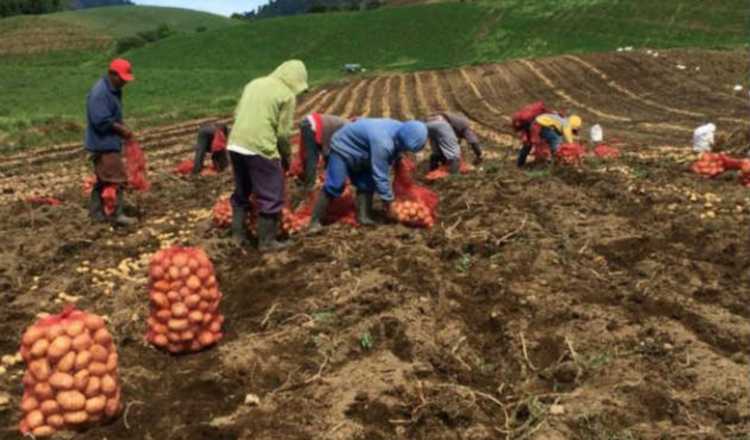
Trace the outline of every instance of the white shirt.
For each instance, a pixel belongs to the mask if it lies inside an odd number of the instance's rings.
[[[235,144],[231,144],[227,147],[228,151],[236,153],[247,156],[257,155],[258,153],[250,151],[245,148]]]

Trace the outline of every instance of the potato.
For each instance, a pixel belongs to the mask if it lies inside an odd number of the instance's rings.
[[[100,328],[94,335],[94,341],[101,345],[105,346],[105,347],[112,343],[113,339],[109,331],[105,328]]]
[[[184,303],[188,308],[193,309],[197,307],[201,300],[200,296],[196,294],[192,294],[185,298]]]
[[[72,344],[73,349],[79,352],[86,350],[94,343],[91,337],[87,331],[77,336],[73,339]]]
[[[207,280],[211,275],[211,271],[206,267],[200,267],[196,272],[196,274],[200,280]]]
[[[54,414],[58,414],[60,411],[60,407],[56,400],[49,399],[43,402],[40,406],[40,410],[45,416],[49,416]]]
[[[174,318],[178,318],[179,319],[183,318],[187,316],[189,311],[188,309],[183,303],[177,302],[172,305],[171,309],[171,313]]]
[[[47,425],[37,427],[30,433],[36,438],[38,438],[49,437],[55,434],[56,430],[52,427]]]
[[[151,331],[157,334],[165,334],[168,330],[168,328],[164,325],[160,323],[157,322],[150,326]]]
[[[93,362],[89,365],[88,369],[92,376],[102,376],[107,373],[107,368],[105,363],[99,362]]]
[[[101,378],[94,376],[89,379],[86,387],[84,391],[84,395],[89,398],[100,394],[101,390]]]
[[[181,301],[182,297],[179,292],[175,290],[172,290],[167,293],[167,297],[169,301],[169,302],[174,303]]]
[[[114,398],[108,399],[105,408],[105,414],[109,417],[113,417],[119,412],[120,408],[120,397],[119,395]]]
[[[34,386],[37,382],[35,378],[33,376],[30,371],[27,370],[24,374],[23,378],[22,379],[22,383],[26,388],[30,388]]]
[[[191,275],[191,271],[189,267],[185,266],[180,268],[180,278],[184,280],[185,279],[186,279]]]
[[[106,363],[109,353],[107,349],[103,346],[99,344],[94,344],[89,350],[92,356],[92,360],[98,362]]]
[[[75,369],[80,370],[86,368],[90,364],[92,357],[90,352],[87,350],[79,352],[76,356],[75,363]]]
[[[61,372],[56,372],[50,376],[49,381],[50,385],[54,388],[60,390],[69,390],[73,388],[74,384],[74,377],[69,374]]]
[[[199,341],[202,346],[208,346],[214,343],[214,336],[211,332],[205,331],[199,335]]]
[[[203,300],[207,301],[211,301],[212,297],[212,295],[209,289],[207,288],[203,288],[200,292],[200,296],[202,299]]]
[[[180,279],[180,271],[179,267],[171,266],[168,271],[168,278],[171,280],[176,280]]]
[[[204,317],[203,313],[197,310],[196,310],[189,312],[188,318],[191,323],[196,324],[203,322]]]
[[[25,395],[21,402],[20,408],[24,413],[28,413],[38,408],[39,408],[39,402],[34,396],[30,395]]]
[[[181,353],[184,349],[183,345],[181,344],[175,344],[171,343],[167,346],[167,350],[172,353]]]
[[[170,343],[176,343],[180,342],[181,338],[180,337],[180,333],[171,331],[166,334],[166,337]]]
[[[66,424],[75,425],[83,424],[88,421],[88,413],[84,410],[80,411],[74,412],[69,412],[65,413],[63,417]],[[85,406],[85,400],[84,403]]]
[[[191,257],[188,260],[188,266],[193,272],[197,270],[200,266],[200,264],[197,258]]]
[[[85,329],[85,323],[79,320],[73,320],[65,327],[65,331],[70,338],[74,338],[79,335],[83,333]]]
[[[153,265],[150,269],[149,276],[150,274],[151,279],[154,279],[159,280],[163,278],[165,274],[165,271],[163,266],[159,265]]]
[[[158,308],[168,308],[170,305],[170,301],[167,296],[167,295],[158,291],[151,291],[150,298],[154,306]]]
[[[206,287],[212,287],[216,285],[216,280],[215,276],[211,275],[204,283]]]
[[[32,430],[44,424],[44,416],[41,411],[37,410],[33,410],[25,417],[26,425]]]
[[[195,335],[192,331],[188,330],[187,330],[180,333],[180,340],[184,342],[192,341],[195,337]]]
[[[107,372],[111,373],[116,371],[118,366],[118,356],[116,352],[112,351],[109,355],[106,362]]]
[[[177,331],[177,332],[186,330],[189,326],[189,321],[186,319],[170,319],[168,322],[168,328],[173,331]]]
[[[63,428],[65,424],[65,420],[61,414],[54,414],[47,417],[46,422],[49,425],[54,428],[58,429]]]
[[[209,324],[212,320],[213,322],[214,315],[210,313],[205,313],[204,316],[203,323],[205,324]]]
[[[41,401],[47,400],[53,398],[54,394],[53,390],[50,384],[46,382],[40,382],[33,387],[33,391],[36,398]]]
[[[217,333],[221,331],[221,323],[216,321],[213,321],[209,327],[209,330],[214,333]]]
[[[177,253],[172,257],[171,262],[172,266],[179,268],[180,268],[187,265],[188,261],[188,256],[183,253]]]
[[[158,311],[155,315],[156,318],[160,321],[164,323],[166,323],[171,320],[172,316],[171,315],[171,311],[168,309],[163,309]]]
[[[50,344],[47,339],[42,338],[37,340],[30,348],[30,353],[32,357],[37,358],[45,356],[48,348]]]
[[[196,339],[194,339],[190,344],[190,350],[195,352],[201,350],[203,347],[200,342]]]
[[[162,280],[155,282],[152,287],[152,290],[164,293],[169,291],[171,287],[169,282]]]
[[[114,396],[117,391],[117,384],[115,380],[112,375],[107,374],[101,378],[101,392],[109,397]]]
[[[186,298],[192,294],[192,291],[186,286],[179,289],[180,301],[181,301]]]
[[[32,374],[36,380],[41,382],[46,381],[49,377],[51,373],[51,369],[49,363],[46,358],[42,358],[31,362],[28,367]]]
[[[58,403],[63,410],[68,412],[73,411],[78,411],[82,410],[85,406],[86,398],[83,393],[76,390],[72,390],[68,391],[63,391],[58,393],[56,399]]]
[[[38,326],[33,326],[28,328],[24,334],[22,338],[22,344],[28,347],[30,347],[40,339],[45,337],[46,330]]]
[[[47,350],[47,356],[53,359],[58,359],[64,356],[70,349],[72,345],[72,339],[68,336],[62,335],[55,338],[54,339]]]
[[[190,276],[189,276],[186,282],[186,286],[192,291],[196,291],[201,288],[201,281],[196,275],[192,275]]]
[[[166,336],[165,335],[160,333],[161,334],[157,334],[153,337],[151,342],[155,345],[159,347],[164,347],[168,344],[168,340]]]
[[[71,372],[75,366],[76,353],[70,350],[58,363],[56,369],[61,372],[66,373]]]
[[[66,332],[61,324],[52,324],[46,328],[46,338],[50,340],[53,340],[59,336],[63,335]]]
[[[106,403],[107,399],[105,395],[100,395],[95,397],[91,398],[86,401],[85,409],[87,413],[92,414],[101,413],[105,408]]]

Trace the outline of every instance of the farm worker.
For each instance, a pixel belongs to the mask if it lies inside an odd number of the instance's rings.
[[[282,64],[270,75],[256,79],[247,84],[235,111],[235,121],[228,142],[228,148],[234,172],[235,188],[231,201],[233,213],[232,222],[232,235],[237,243],[243,245],[247,243],[245,224],[250,195],[254,193],[259,211],[259,218],[257,223],[258,247],[260,251],[270,251],[285,248],[290,244],[277,241],[281,213],[284,201],[284,171],[289,168],[290,150],[289,139],[293,131],[296,96],[308,88],[306,67],[302,61],[292,60]]]
[[[384,202],[386,212],[391,213],[391,203],[394,197],[390,181],[390,169],[403,152],[415,153],[423,149],[427,140],[428,132],[426,125],[418,121],[401,122],[389,119],[362,118],[345,126],[336,133],[331,141],[331,149],[326,170],[325,183],[312,214],[309,230],[313,232],[319,231],[330,201],[342,195],[348,178],[357,189],[356,200],[357,220],[360,225],[375,225],[372,215],[373,193],[377,192],[380,198]]]
[[[306,192],[313,191],[317,177],[317,166],[321,155],[327,161],[330,150],[330,143],[333,136],[337,131],[349,122],[347,119],[338,116],[316,113],[311,113],[300,122],[301,148],[305,148],[304,179]]]
[[[482,151],[478,138],[471,128],[468,118],[460,113],[446,112],[429,117],[426,124],[432,148],[432,154],[430,158],[430,170],[436,169],[442,164],[447,163],[451,174],[456,174],[460,171],[461,155],[460,139],[465,139],[471,147],[475,156],[475,164],[481,163]]]
[[[131,63],[123,59],[115,59],[110,63],[108,71],[93,87],[87,96],[86,107],[87,124],[85,136],[85,149],[91,153],[96,179],[91,195],[89,206],[90,215],[96,221],[103,221],[107,219],[103,209],[102,192],[107,185],[112,184],[118,186],[115,209],[112,220],[115,224],[125,226],[134,224],[136,220],[124,214],[124,188],[127,182],[127,173],[122,156],[123,140],[132,140],[133,132],[123,123],[122,94],[123,87],[134,79]]]
[[[544,113],[536,117],[532,125],[531,130],[530,142],[524,145],[519,154],[517,165],[520,167],[524,165],[533,145],[545,140],[549,145],[553,156],[557,151],[562,142],[569,143],[574,142],[574,136],[577,136],[579,130],[582,125],[582,120],[580,116],[576,115],[572,115],[568,117],[564,117],[559,114],[550,112]]]
[[[228,158],[226,149],[229,130],[227,124],[217,123],[207,123],[200,126],[195,147],[195,155],[192,173],[195,176],[199,175],[203,168],[205,155],[210,152],[212,162],[217,171],[223,171],[228,165]]]

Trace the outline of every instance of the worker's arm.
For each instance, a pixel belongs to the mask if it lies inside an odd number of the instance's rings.
[[[294,120],[294,115],[296,104],[295,96],[292,96],[283,102],[280,109],[279,116],[277,134],[277,146],[283,162],[289,163],[291,155],[291,149],[290,138],[293,132]]]

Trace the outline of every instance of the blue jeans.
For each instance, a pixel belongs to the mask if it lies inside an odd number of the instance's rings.
[[[359,192],[373,192],[375,187],[371,172],[368,166],[360,170],[353,170],[340,155],[332,151],[329,156],[328,162],[326,170],[325,183],[323,189],[326,194],[333,198],[338,198],[343,194],[347,179],[348,177]]]
[[[563,139],[561,135],[556,132],[553,128],[545,127],[541,130],[540,136],[548,142],[553,156],[557,151]]]

